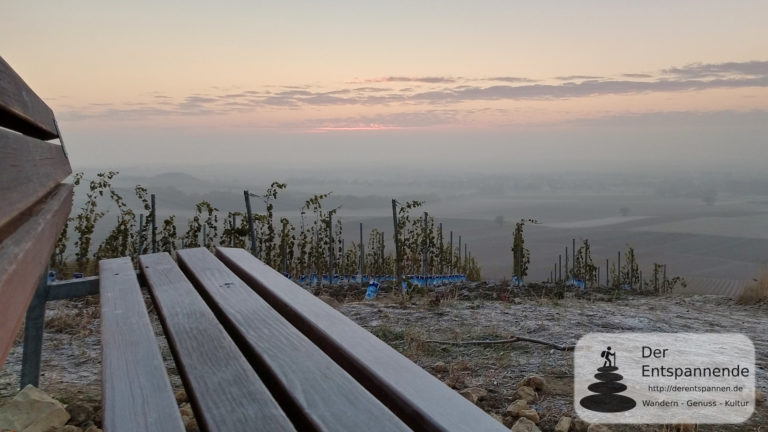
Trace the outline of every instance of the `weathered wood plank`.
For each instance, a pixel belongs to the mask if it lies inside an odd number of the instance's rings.
[[[0,126],[42,139],[48,140],[59,137],[55,123],[53,112],[30,88],[2,57],[0,57]]]
[[[4,226],[9,221],[49,192],[71,173],[70,165],[60,145],[42,141],[0,129],[0,204],[0,227]]]
[[[402,431],[410,429],[320,350],[283,318],[209,252],[203,248],[178,251],[179,264],[254,367],[257,372],[299,430],[316,431],[358,431],[374,429],[378,431]]]
[[[0,242],[0,297],[3,307],[0,317],[0,366],[2,366],[11,347],[40,279],[45,271],[56,241],[70,211],[72,204],[72,185],[60,185],[50,196],[38,203],[30,213],[29,218]]]
[[[140,256],[140,266],[150,288],[178,367],[195,410],[197,421],[207,432],[247,431],[294,431],[292,424],[241,352],[192,285],[167,253]]]
[[[125,257],[99,261],[102,338],[102,394],[104,413],[103,418],[104,430],[110,432],[140,431],[153,432],[181,432],[185,430],[156,340],[136,276],[129,258]]]
[[[217,248],[216,254],[228,267],[293,324],[415,430],[442,431],[505,431],[505,427],[466,399],[364,329],[305,290],[264,264],[242,249]]]

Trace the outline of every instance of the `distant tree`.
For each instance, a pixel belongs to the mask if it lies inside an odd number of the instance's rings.
[[[622,217],[626,217],[629,215],[630,211],[631,210],[627,207],[623,207],[619,209],[619,211]]]
[[[498,215],[497,217],[496,215],[494,222],[500,226],[503,226],[504,224],[504,216],[502,215]]]

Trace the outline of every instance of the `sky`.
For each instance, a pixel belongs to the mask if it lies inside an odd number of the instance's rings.
[[[605,169],[620,170],[761,170],[768,160],[768,2],[760,1],[481,1],[324,1],[154,1],[40,0],[35,2],[0,0],[0,54],[54,110],[74,167],[117,167],[129,165],[164,165],[247,164],[257,168],[280,166],[392,165],[483,170]]]

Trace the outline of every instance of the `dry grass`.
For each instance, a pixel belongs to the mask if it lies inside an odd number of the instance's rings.
[[[100,316],[98,297],[90,296],[81,299],[69,300],[60,300],[50,303],[47,309],[44,324],[44,330],[47,332],[74,335],[78,335],[83,337],[94,333],[97,329],[92,325],[96,319]],[[18,344],[23,342],[24,334],[24,325],[23,322],[14,340],[14,344]]]
[[[424,342],[426,338],[424,329],[418,328],[410,327],[405,329],[403,335],[405,346],[404,354],[412,359],[420,359],[429,354],[428,350],[431,348]]]
[[[47,311],[44,327],[46,331],[53,333],[58,333],[74,335],[86,336],[96,331],[93,324],[100,315],[100,310],[98,306],[98,299],[85,298],[74,300],[62,300],[55,303],[53,310]]]
[[[84,266],[79,265],[76,261],[72,260],[67,261],[61,265],[51,269],[57,271],[57,280],[71,280],[75,272],[83,273],[84,276],[98,276],[98,260],[94,259],[90,259],[88,263]]]
[[[663,432],[696,432],[699,430],[698,425],[692,424],[676,424],[674,425],[662,425],[660,430],[658,431]]]
[[[746,286],[737,300],[737,304],[748,305],[757,304],[763,302],[768,302],[768,270],[766,270],[757,281]]]
[[[436,307],[444,306],[445,307],[449,307],[455,305],[459,298],[459,291],[457,287],[449,287],[444,290],[440,292],[435,292],[432,297],[430,301],[430,305]]]

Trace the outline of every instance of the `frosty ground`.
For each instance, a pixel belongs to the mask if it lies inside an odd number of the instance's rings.
[[[454,345],[433,343],[429,340],[454,341],[507,339],[517,336],[539,339],[559,345],[573,345],[583,335],[590,332],[739,332],[751,337],[756,350],[758,389],[768,394],[768,304],[738,305],[730,298],[718,296],[635,296],[609,292],[585,294],[532,289],[520,290],[507,285],[482,282],[440,293],[431,293],[405,298],[385,293],[373,301],[362,301],[359,288],[320,290],[316,292],[347,316],[398,350],[457,391],[470,387],[484,388],[489,395],[477,404],[509,425],[513,419],[504,415],[518,382],[529,375],[541,375],[549,383],[534,406],[541,417],[540,427],[543,431],[552,430],[560,415],[575,416],[572,401],[572,353],[526,342],[492,345]],[[48,306],[40,388],[66,402],[82,401],[98,408],[100,397],[100,355],[98,301],[97,297],[74,301],[51,302]],[[22,348],[17,342],[0,374],[0,397],[8,397],[17,390]],[[768,428],[768,406],[761,404],[747,423],[739,425],[701,425],[699,431],[755,431]],[[174,386],[181,389],[181,383],[156,319],[156,330]],[[611,426],[614,431],[664,431],[663,425]]]

